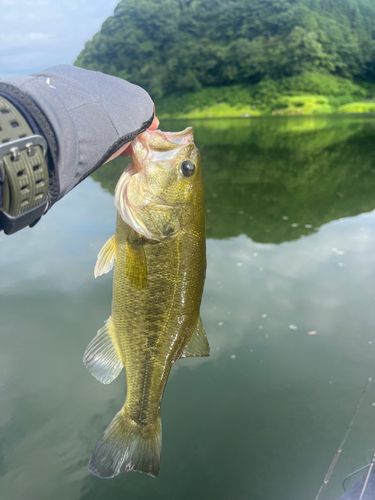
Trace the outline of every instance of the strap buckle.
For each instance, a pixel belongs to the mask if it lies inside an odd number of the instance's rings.
[[[13,163],[20,162],[20,166],[26,165],[21,175],[25,177],[25,182],[32,182],[30,171],[30,165],[26,164],[21,156],[21,152],[25,151],[26,156],[31,160],[36,153],[35,146],[41,146],[43,153],[45,163],[45,157],[48,148],[45,139],[38,135],[33,135],[9,141],[0,145],[0,183],[4,183],[6,176],[6,169],[4,163],[4,156]],[[8,213],[3,207],[0,207],[0,231],[4,230],[5,234],[10,235],[31,224],[43,215],[47,205],[46,194],[46,188],[43,201],[28,209],[19,211],[19,213],[13,214]],[[14,190],[21,189],[19,186],[12,184]],[[19,171],[17,177],[21,177]]]

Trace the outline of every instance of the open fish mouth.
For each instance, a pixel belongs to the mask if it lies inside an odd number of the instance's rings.
[[[180,132],[145,131],[132,141],[133,161],[125,170],[116,185],[114,203],[123,220],[138,233],[149,239],[159,239],[151,229],[136,215],[139,210],[150,205],[161,210],[170,208],[171,205],[151,191],[147,179],[147,167],[155,164],[165,169],[173,168],[182,150],[194,142],[193,129],[189,127]]]
[[[165,167],[172,167],[174,163],[173,161],[180,152],[182,148],[194,142],[192,127],[189,127],[180,132],[163,132],[159,130],[153,131],[147,131],[139,135],[132,143],[133,155],[133,161],[137,167],[138,171],[144,167],[149,161],[157,163],[165,163]]]

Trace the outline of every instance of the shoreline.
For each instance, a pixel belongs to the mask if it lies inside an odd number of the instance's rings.
[[[267,116],[317,116],[340,115],[375,115],[375,101],[359,101],[347,103],[340,106],[335,106],[328,104],[329,98],[325,96],[316,96],[302,95],[300,96],[284,96],[280,101],[283,107],[265,107],[259,109],[255,106],[252,107],[240,104],[232,106],[226,103],[220,103],[207,106],[202,109],[197,108],[187,112],[165,112],[163,108],[163,103],[156,104],[156,109],[160,109],[158,115],[159,119],[208,119],[231,118],[251,118]]]
[[[303,118],[306,117],[319,117],[334,116],[338,117],[347,116],[362,118],[365,116],[368,117],[375,117],[375,112],[367,112],[347,113],[331,112],[333,113],[319,114],[286,114],[282,115],[272,114],[255,115],[245,116],[202,116],[197,117],[189,116],[168,116],[156,114],[159,120],[171,120],[175,121],[196,120],[200,121],[207,120],[226,120],[231,119],[236,120],[241,119],[245,120],[251,118],[274,118],[299,117]]]
[[[226,87],[206,87],[194,92],[182,92],[155,99],[155,104],[159,118],[184,119],[213,118],[242,118],[264,116],[326,115],[339,114],[364,114],[375,113],[375,84],[359,85],[343,78],[315,73],[306,73],[297,77],[291,77],[279,80],[265,80],[253,85],[234,84]]]

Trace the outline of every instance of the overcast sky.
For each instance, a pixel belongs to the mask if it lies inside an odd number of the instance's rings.
[[[85,42],[93,36],[100,28],[104,20],[112,14],[119,0],[0,0],[0,17],[1,21],[0,38],[0,78],[18,74],[27,74],[42,70],[52,65],[65,63],[72,64],[83,47]]]

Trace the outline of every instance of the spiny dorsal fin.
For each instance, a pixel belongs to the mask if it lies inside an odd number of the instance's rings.
[[[127,240],[126,245],[126,276],[132,286],[139,289],[146,287],[147,277],[147,269],[146,256],[143,244],[142,238],[140,236],[131,240]]]
[[[198,319],[196,328],[190,340],[184,349],[181,355],[181,358],[197,356],[210,356],[210,349],[207,337],[203,327],[202,321],[200,317]]]
[[[109,272],[113,267],[115,259],[116,243],[116,239],[114,234],[111,238],[109,238],[102,248],[98,255],[97,262],[95,268],[94,275],[95,273],[95,278],[101,275]]]
[[[86,367],[98,381],[104,384],[108,384],[116,378],[122,370],[123,366],[113,339],[114,328],[111,316],[105,323],[103,327],[97,332],[97,334],[88,346],[84,354],[83,361]]]

